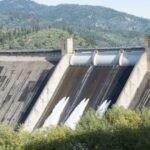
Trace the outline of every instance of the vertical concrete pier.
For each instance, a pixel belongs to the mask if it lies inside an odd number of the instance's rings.
[[[150,35],[146,35],[145,38],[145,50],[147,57],[147,68],[149,72],[150,70]]]
[[[67,39],[66,39],[64,43],[64,46],[62,48],[62,55],[64,56],[66,54],[72,54],[74,51],[74,46],[73,39],[71,38]]]
[[[32,131],[38,124],[38,123],[44,114],[44,112],[50,107],[48,107],[51,103],[51,99],[52,101],[54,94],[55,96],[56,89],[58,88],[62,81],[64,73],[65,73],[69,66],[70,58],[74,50],[73,45],[73,39],[71,38],[66,40],[64,49],[62,50],[62,54],[63,56],[61,60],[57,65],[52,75],[46,85],[44,89],[41,94],[37,100],[37,101],[31,112],[25,122],[24,125],[25,130]]]
[[[116,104],[120,106],[123,106],[125,108],[129,108],[132,102],[135,97],[137,91],[139,87],[141,87],[143,81],[147,72],[148,72],[148,69],[150,69],[150,66],[147,65],[150,64],[150,42],[148,45],[148,42],[150,39],[149,37],[145,37],[145,46],[146,46],[145,50],[136,64],[128,80],[119,97]]]

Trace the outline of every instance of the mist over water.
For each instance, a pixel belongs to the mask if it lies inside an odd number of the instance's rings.
[[[69,99],[70,98],[63,97],[65,98],[62,98],[54,108],[52,112],[49,117],[48,117],[44,123],[43,127],[55,126],[58,125],[60,118],[61,114],[63,111]]]
[[[69,127],[74,130],[76,127],[76,126],[80,120],[81,116],[82,116],[87,105],[89,101],[89,99],[83,99],[74,110],[71,114],[70,116],[65,123],[65,125]]]

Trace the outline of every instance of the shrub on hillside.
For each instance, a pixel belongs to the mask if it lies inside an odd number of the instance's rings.
[[[136,111],[122,108],[122,107],[113,106],[112,108],[107,111],[103,117],[99,118],[96,114],[94,110],[88,111],[81,119],[81,120],[77,126],[76,130],[72,130],[64,126],[53,127],[34,131],[35,132],[29,133],[24,131],[20,129],[16,132],[4,125],[0,125],[0,143],[1,149],[7,149],[12,148],[10,149],[33,150],[149,150],[150,148],[150,108],[145,108],[140,111]]]
[[[16,131],[14,131],[6,125],[5,124],[1,124],[0,127],[0,149],[6,149],[15,148],[13,149],[18,148],[20,148],[21,142],[21,141],[17,133],[14,132]]]

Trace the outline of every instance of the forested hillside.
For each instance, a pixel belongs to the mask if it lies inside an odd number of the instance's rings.
[[[30,0],[2,0],[0,3],[0,27],[11,28],[22,28],[27,29],[38,28],[42,29],[39,34],[44,34],[47,28],[55,28],[63,30],[64,32],[69,31],[70,33],[74,33],[79,36],[87,42],[97,47],[106,47],[139,46],[144,46],[144,34],[148,34],[150,31],[150,20],[138,17],[124,13],[113,10],[108,8],[97,6],[68,5],[48,6],[38,4]],[[35,46],[28,46],[28,48],[40,48],[43,46],[47,48],[48,47],[40,44]],[[32,32],[31,34],[38,39],[39,35]],[[49,48],[56,47],[53,45],[48,45]],[[21,43],[26,42],[23,38]],[[26,46],[26,43],[22,44]]]
[[[78,34],[71,32],[67,30],[62,31],[64,30],[49,28],[44,29],[36,28],[32,28],[28,29],[24,28],[13,29],[5,28],[0,28],[0,49],[35,49],[33,50],[40,49],[51,49],[62,48],[65,39],[72,37],[74,38],[75,46],[76,47],[92,47],[90,40],[89,42],[79,36]]]

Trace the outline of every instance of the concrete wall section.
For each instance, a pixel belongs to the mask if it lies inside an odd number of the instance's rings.
[[[133,51],[129,52],[125,51],[125,53],[124,51],[120,57],[120,58],[119,62],[121,66],[134,66],[136,64],[143,53],[143,51]]]
[[[94,52],[90,51],[91,52],[87,52],[77,53],[77,52],[71,56],[70,63],[71,66],[87,66],[88,65],[89,66],[93,64],[93,60]]]
[[[51,73],[53,66],[54,68],[53,64],[52,64],[47,61],[32,61],[28,60],[28,57],[25,58],[29,61],[21,61],[21,59],[20,58],[12,61],[12,57],[10,56],[4,61],[3,62],[0,56],[0,122],[2,122],[12,127],[12,128],[16,128],[18,124],[25,122],[23,120],[27,117],[28,113],[32,108],[45,85],[45,84],[48,80],[48,77]]]
[[[98,52],[96,53],[93,61],[95,61],[92,63],[96,66],[108,66],[117,65],[119,63],[119,59],[120,53],[119,51],[107,51],[105,52]]]
[[[145,50],[147,54],[147,60],[148,64],[147,67],[149,72],[150,70],[150,35],[146,35],[148,36],[145,36]]]
[[[1,61],[6,62],[13,62],[11,63],[16,62],[26,62],[33,61],[31,62],[43,61],[47,62],[47,61],[45,57],[40,57],[36,56],[38,57],[26,56],[8,56],[10,57],[6,56],[0,56],[0,63]]]
[[[58,62],[61,58],[61,50],[32,50],[34,51],[30,50],[1,50],[0,55],[0,57],[8,57],[8,56],[12,58],[12,57],[17,58],[17,60],[22,57],[23,59],[23,56],[25,60],[28,57],[35,59],[44,59],[51,62]],[[8,60],[7,58],[6,60]]]
[[[128,108],[130,105],[135,95],[138,88],[143,80],[144,77],[147,71],[147,56],[145,52],[141,57],[140,59],[134,68],[126,84],[119,97],[117,101],[117,103],[119,106],[123,106],[124,108]]]
[[[62,47],[62,56],[64,56],[66,54],[72,54],[74,51],[74,46],[73,39],[71,38],[68,39],[67,38],[63,46]]]
[[[66,54],[61,60],[55,69],[52,75],[44,89],[38,99],[35,105],[29,115],[24,124],[24,129],[30,131],[32,131],[40,118],[44,111],[48,103],[49,103],[53,96],[58,86],[61,81],[63,75],[69,66],[70,54]]]
[[[135,96],[131,103],[129,108],[134,109],[140,109],[144,107],[149,107],[150,105],[150,72],[147,72],[145,76],[143,81],[142,82],[140,86],[136,92]]]

